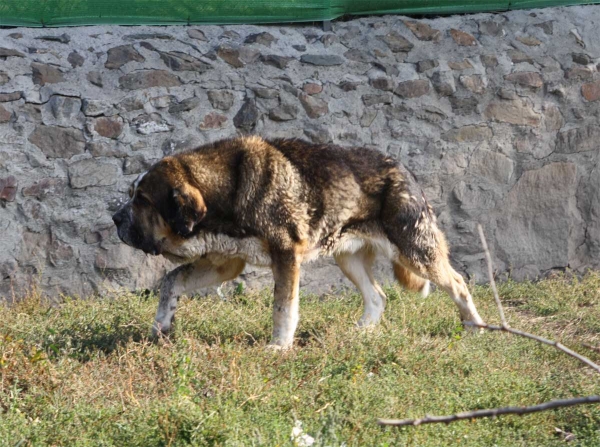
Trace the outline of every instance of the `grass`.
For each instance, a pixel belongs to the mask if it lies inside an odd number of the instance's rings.
[[[388,305],[383,323],[370,331],[353,328],[361,310],[360,297],[354,293],[325,297],[303,296],[295,349],[279,355],[263,350],[270,333],[271,294],[235,294],[226,302],[217,298],[183,299],[178,310],[176,329],[171,339],[154,342],[147,337],[158,300],[153,296],[121,294],[110,299],[69,300],[53,306],[34,295],[18,303],[0,305],[0,445],[124,446],[239,445],[291,446],[290,434],[296,420],[302,421],[304,431],[316,439],[315,445],[439,446],[444,445],[490,446],[560,446],[565,442],[555,427],[577,436],[569,445],[600,446],[600,405],[587,405],[537,414],[399,429],[378,427],[376,417],[399,418],[451,413],[487,407],[536,404],[548,400],[600,393],[600,378],[573,359],[551,348],[506,334],[463,332],[456,309],[447,296],[435,291],[427,300],[388,286]],[[554,279],[535,283],[503,283],[498,286],[512,326],[563,342],[598,362],[600,356],[581,344],[600,345],[600,273],[591,273],[581,280]],[[498,322],[493,298],[488,287],[472,288],[481,315],[489,322]]]

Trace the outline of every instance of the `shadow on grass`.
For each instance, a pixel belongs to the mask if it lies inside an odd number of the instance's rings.
[[[137,343],[145,341],[151,342],[150,329],[144,325],[121,324],[117,316],[111,324],[95,323],[68,327],[57,330],[49,330],[46,336],[40,341],[50,360],[55,360],[64,356],[75,359],[81,362],[87,362],[99,355],[109,355],[120,347],[132,342]]]

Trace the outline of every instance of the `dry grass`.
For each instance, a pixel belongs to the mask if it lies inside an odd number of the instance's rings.
[[[369,332],[352,327],[361,312],[360,298],[353,293],[323,299],[305,295],[295,349],[281,355],[263,351],[270,333],[271,293],[233,295],[226,303],[217,298],[185,299],[180,304],[176,329],[171,340],[151,341],[148,337],[157,299],[128,293],[109,299],[67,300],[53,307],[34,295],[15,305],[3,304],[0,325],[0,445],[96,445],[159,446],[194,445],[291,445],[290,436],[295,419],[302,420],[305,431],[317,439],[315,445],[504,446],[548,446],[564,444],[563,435],[555,433],[555,427],[577,436],[571,445],[600,446],[600,406],[591,405],[526,416],[462,422],[458,424],[399,429],[378,427],[376,417],[415,417],[499,406],[536,404],[547,400],[600,393],[600,379],[578,363],[550,348],[504,334],[490,333],[478,335],[463,332],[453,303],[438,291],[425,300],[390,286],[385,322]],[[501,283],[500,291],[511,326],[559,340],[598,362],[600,354],[581,345],[600,346],[600,274],[589,274],[581,281],[556,280],[521,284]],[[476,286],[474,296],[483,318],[492,322],[498,321],[490,289]]]

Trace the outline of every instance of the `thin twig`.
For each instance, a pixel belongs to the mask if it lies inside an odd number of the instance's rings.
[[[429,416],[419,419],[406,419],[402,420],[386,419],[379,419],[377,424],[389,426],[414,426],[432,423],[448,423],[460,420],[490,417],[507,414],[515,414],[520,415],[548,410],[563,407],[585,404],[600,403],[600,396],[588,396],[585,397],[552,401],[537,405],[526,407],[510,407],[491,409],[478,410],[469,412],[465,412],[447,416]]]
[[[419,419],[379,419],[377,424],[387,426],[414,426],[431,423],[449,423],[460,420],[490,417],[506,414],[515,414],[520,415],[548,410],[556,408],[585,404],[600,403],[600,396],[595,395],[584,397],[551,401],[533,406],[523,407],[509,407],[479,410],[446,416],[429,416]],[[478,229],[487,260],[489,280],[502,322],[502,326],[496,326],[485,324],[478,324],[471,322],[464,322],[465,325],[496,331],[506,332],[534,340],[551,346],[575,358],[600,373],[600,366],[584,356],[575,352],[558,342],[512,328],[508,326],[494,280],[491,257],[481,225],[478,225]],[[583,345],[589,348],[595,350],[593,346]]]
[[[478,324],[471,322],[464,322],[465,325],[481,328],[494,331],[500,331],[507,332],[524,337],[538,341],[538,342],[552,346],[565,353],[575,358],[594,369],[596,372],[600,373],[600,366],[584,356],[570,349],[558,342],[512,328],[508,327],[488,325],[486,324]]]
[[[487,263],[489,280],[498,309],[502,324],[502,326],[508,327],[508,325],[501,302],[499,296],[496,286],[493,273],[492,261],[491,256],[485,236],[481,224],[478,224],[478,230],[484,251]]]

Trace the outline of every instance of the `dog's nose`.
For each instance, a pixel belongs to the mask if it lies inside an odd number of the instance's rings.
[[[122,223],[123,219],[121,214],[119,211],[112,216],[112,219],[116,226],[118,226]]]

